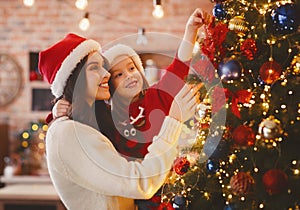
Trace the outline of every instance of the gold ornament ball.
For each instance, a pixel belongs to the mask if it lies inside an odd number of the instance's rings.
[[[263,139],[272,140],[277,140],[277,138],[281,135],[283,131],[281,127],[281,122],[273,116],[269,116],[269,117],[263,120],[262,121],[259,126],[258,131],[258,132]]]
[[[228,24],[228,28],[231,30],[236,32],[239,37],[244,37],[246,33],[249,29],[248,28],[248,24],[245,20],[243,16],[236,16],[231,19],[230,20]]]
[[[295,55],[291,63],[292,74],[297,75],[299,75],[300,73],[300,54],[296,55]]]

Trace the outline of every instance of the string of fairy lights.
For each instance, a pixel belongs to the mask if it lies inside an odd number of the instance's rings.
[[[45,149],[45,143],[44,141],[46,133],[48,129],[48,125],[44,123],[38,122],[32,122],[29,129],[25,130],[21,133],[21,147],[22,149],[26,149],[30,147],[32,145],[32,141],[34,138],[36,142],[35,143],[38,149],[44,151]]]
[[[243,107],[251,108],[255,105],[261,105],[262,114],[266,118],[259,124],[257,134],[252,137],[267,148],[278,152],[278,160],[281,155],[281,142],[287,138],[287,133],[282,129],[280,120],[275,119],[273,115],[269,116],[271,104],[270,100],[271,96],[271,91],[274,81],[281,81],[280,84],[283,88],[287,86],[288,81],[287,74],[299,75],[300,69],[300,54],[294,56],[291,66],[287,67],[285,71],[278,69],[276,65],[267,65],[276,63],[273,57],[273,46],[282,42],[288,43],[288,47],[285,54],[286,60],[284,63],[291,57],[293,50],[300,42],[295,42],[296,46],[291,44],[290,38],[293,33],[287,35],[267,37],[265,43],[269,45],[270,55],[265,67],[264,70],[270,75],[276,74],[276,78],[269,82],[264,77],[263,92],[257,95],[252,93],[250,101],[246,103],[241,103],[237,105],[240,111]],[[234,1],[228,0],[218,2],[236,2],[237,8],[227,8],[226,13],[235,18],[228,20],[224,18],[223,22],[227,24],[229,29],[235,31],[240,38],[239,42],[242,43],[244,40],[244,35],[249,29],[254,32],[251,37],[257,39],[259,35],[256,32],[256,25],[250,25],[246,23],[243,16],[243,12],[253,9],[257,11],[259,15],[264,17],[271,12],[274,8],[274,1],[268,0],[268,2],[263,4],[257,0],[253,3],[243,0]],[[232,184],[229,177],[233,177],[243,171],[244,165],[237,158],[238,154],[243,151],[240,149],[236,149],[219,163],[212,163],[219,165],[212,168],[218,168],[214,173],[222,189],[222,195],[226,201],[226,205],[232,204],[232,200],[238,198],[241,202],[245,202],[251,195],[246,195],[237,193],[233,193]],[[206,200],[210,200],[210,192],[214,192],[215,189],[192,189],[198,186],[193,183],[187,184],[184,178],[185,174],[177,174],[173,172],[168,179],[164,187],[162,195],[162,201],[172,202],[173,198],[178,195],[184,198],[191,190],[198,190]],[[292,158],[287,166],[286,170],[291,172],[296,177],[300,177],[300,161]],[[252,171],[255,175],[261,172],[260,167],[252,158],[245,156],[243,161],[252,163]],[[207,138],[207,133],[203,129],[199,129],[196,142],[203,146]],[[279,107],[274,110],[274,113],[286,113],[288,108],[287,101],[282,101]],[[290,126],[300,121],[300,103],[296,104],[297,114],[293,116],[294,118],[289,121]],[[255,77],[252,69],[247,69],[246,73],[252,76],[254,89],[260,85]],[[203,171],[196,165],[192,165],[187,171],[195,172],[198,178]],[[277,6],[294,3],[291,0],[283,0],[275,3]],[[266,201],[260,201],[255,208],[262,209],[266,207]],[[252,153],[256,153],[261,150],[260,146],[253,145]],[[229,164],[235,168],[233,176],[228,172]],[[174,185],[172,193],[167,191],[169,184]],[[267,35],[267,26],[265,18],[263,28]],[[244,73],[241,73],[240,82],[245,82]],[[290,97],[296,93],[291,89],[287,93]],[[231,102],[226,104],[226,109],[230,109],[232,106]],[[188,162],[194,162],[189,155],[186,155]],[[228,50],[233,52],[239,44]],[[293,193],[291,189],[287,189],[288,195]],[[250,186],[252,183],[251,178],[247,177]],[[176,192],[176,186],[183,186]],[[234,82],[231,80],[227,80],[228,85]],[[206,155],[200,153],[199,157]],[[253,91],[251,88],[247,91]],[[226,128],[220,128],[221,131]],[[249,175],[244,173],[245,177]],[[218,62],[215,57],[214,60]],[[183,166],[177,165],[181,168]],[[212,176],[210,173],[208,176]]]
[[[90,13],[87,9],[89,4],[89,0],[76,0],[75,2],[74,0],[74,5],[77,9],[81,11],[85,11],[83,18],[79,21],[78,26],[82,31],[87,31],[90,27],[91,23],[90,22]],[[164,17],[164,11],[161,0],[153,0],[153,7],[152,16],[157,19],[160,19]],[[133,27],[137,27],[138,35],[137,40],[137,44],[147,44],[147,39],[145,35],[145,28],[140,26],[135,26]],[[35,5],[35,0],[23,0],[23,4],[27,7],[31,7]],[[131,25],[133,26],[135,24],[126,21],[117,19],[112,19],[111,17],[107,17],[105,18],[124,23],[127,25]]]
[[[259,4],[255,2],[252,4],[244,0],[238,1],[244,6],[236,10],[232,8],[228,8],[227,13],[232,14],[243,15],[238,13],[241,11],[247,11],[251,8],[256,9],[260,15],[264,16],[271,11],[274,7],[273,3],[269,0],[267,4]],[[274,63],[273,54],[272,50],[274,45],[280,41],[285,41],[289,44],[289,48],[287,49],[287,53],[286,58],[289,58],[292,52],[292,48],[291,44],[289,40],[289,35],[282,35],[284,36],[277,37],[273,36],[273,37],[267,39],[266,42],[270,47],[270,53],[269,62]],[[262,108],[264,109],[263,115],[267,115],[270,106],[269,104],[271,95],[270,90],[272,84],[266,84],[264,90],[265,91],[259,96],[263,100],[262,104]],[[255,31],[256,28],[254,24],[247,27],[244,23],[238,23],[234,22],[232,28],[235,30],[237,30],[243,33],[247,31],[249,27],[250,28]],[[282,87],[286,85],[286,81],[285,77],[287,72],[282,73],[279,78],[285,80],[281,83]],[[251,107],[255,102],[255,95],[252,95],[253,100],[251,100],[249,104],[244,104],[239,106],[247,106]],[[283,4],[289,4],[293,2],[290,0],[285,0],[276,2],[277,5]],[[283,103],[281,106],[283,112],[287,106]],[[274,69],[270,68],[268,73],[272,74],[274,71]],[[263,26],[266,34],[266,23],[264,23]],[[258,85],[254,81],[253,86],[255,87]],[[248,69],[249,73],[253,73],[251,69]],[[293,95],[293,91],[289,91],[289,94]],[[295,120],[299,121],[300,117],[298,116]],[[254,34],[254,37],[257,38],[258,34]],[[275,110],[276,113],[280,112],[279,110]],[[294,120],[289,123],[294,124]],[[227,23],[227,20],[224,20],[224,23]],[[231,25],[229,21],[229,27]],[[242,74],[242,80],[244,75]],[[300,114],[300,108],[298,112]]]

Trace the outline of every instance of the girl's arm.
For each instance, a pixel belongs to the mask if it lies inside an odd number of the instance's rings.
[[[198,31],[201,26],[205,24],[205,25],[209,24],[212,20],[212,16],[207,13],[199,8],[197,8],[192,14],[189,18],[186,24],[184,35],[179,47],[178,52],[178,58],[182,61],[184,62],[190,60],[192,57],[193,50],[195,42],[196,42]]]
[[[160,95],[162,90],[174,97],[178,92],[184,83],[184,78],[188,75],[189,69],[190,61],[192,57],[194,45],[197,37],[198,29],[205,24],[209,24],[213,19],[213,17],[199,8],[197,8],[192,14],[189,18],[186,24],[183,38],[181,42],[178,50],[177,55],[171,64],[167,68],[166,74],[162,78],[157,84],[153,86],[158,92],[154,94]],[[164,96],[159,98],[165,98]],[[167,103],[170,101],[167,99]]]

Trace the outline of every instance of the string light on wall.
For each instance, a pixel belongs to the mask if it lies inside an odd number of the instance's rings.
[[[161,0],[153,0],[153,3],[154,9],[152,13],[153,17],[157,18],[158,19],[162,18],[164,15],[164,11],[162,6],[161,5]]]
[[[88,0],[76,0],[74,1],[56,0],[63,3],[70,7],[74,7],[74,3],[77,9],[82,11],[83,9],[85,12],[83,18],[79,21],[78,25],[79,29],[83,31],[87,31],[89,28],[91,24],[90,19],[90,14],[92,13],[102,17],[103,18],[108,20],[111,21],[117,22],[123,26],[130,26],[135,31],[138,27],[137,38],[136,43],[140,45],[145,45],[149,43],[145,34],[145,28],[139,26],[131,22],[127,21],[123,19],[116,18],[112,18],[111,16],[102,15],[96,11],[90,11],[87,9],[88,5]],[[161,0],[154,0],[153,3],[158,6],[155,11],[155,17],[162,17],[163,15],[163,11],[161,7]],[[31,7],[35,4],[35,0],[23,0],[23,5],[27,7]]]
[[[141,27],[139,27],[138,30],[138,34],[136,42],[138,45],[146,45],[148,42],[147,37],[145,35],[145,28]]]
[[[23,4],[28,7],[32,7],[34,5],[35,1],[36,0],[23,0]]]
[[[90,26],[89,14],[90,13],[86,12],[83,18],[79,23],[79,27],[82,31],[86,31]]]
[[[88,1],[86,0],[76,0],[75,4],[76,8],[77,8],[81,10],[82,10],[86,9],[88,5]]]

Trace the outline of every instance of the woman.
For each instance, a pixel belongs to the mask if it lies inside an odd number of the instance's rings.
[[[119,155],[109,140],[96,129],[94,106],[96,100],[108,100],[110,96],[108,82],[110,75],[104,68],[105,61],[100,53],[100,45],[93,40],[87,39],[74,34],[68,34],[64,39],[40,53],[39,62],[39,68],[43,76],[51,85],[51,91],[57,99],[63,98],[72,104],[72,113],[54,120],[49,127],[46,137],[47,162],[50,176],[59,195],[67,208],[73,210],[89,209],[94,210],[110,209],[114,210],[119,209],[134,209],[133,199],[146,199],[151,197],[163,183],[177,153],[176,147],[183,120],[182,116],[191,117],[196,105],[195,93],[185,86],[175,98],[175,102],[172,104],[169,115],[165,119],[159,134],[155,136],[147,154],[143,161],[128,161]]]

